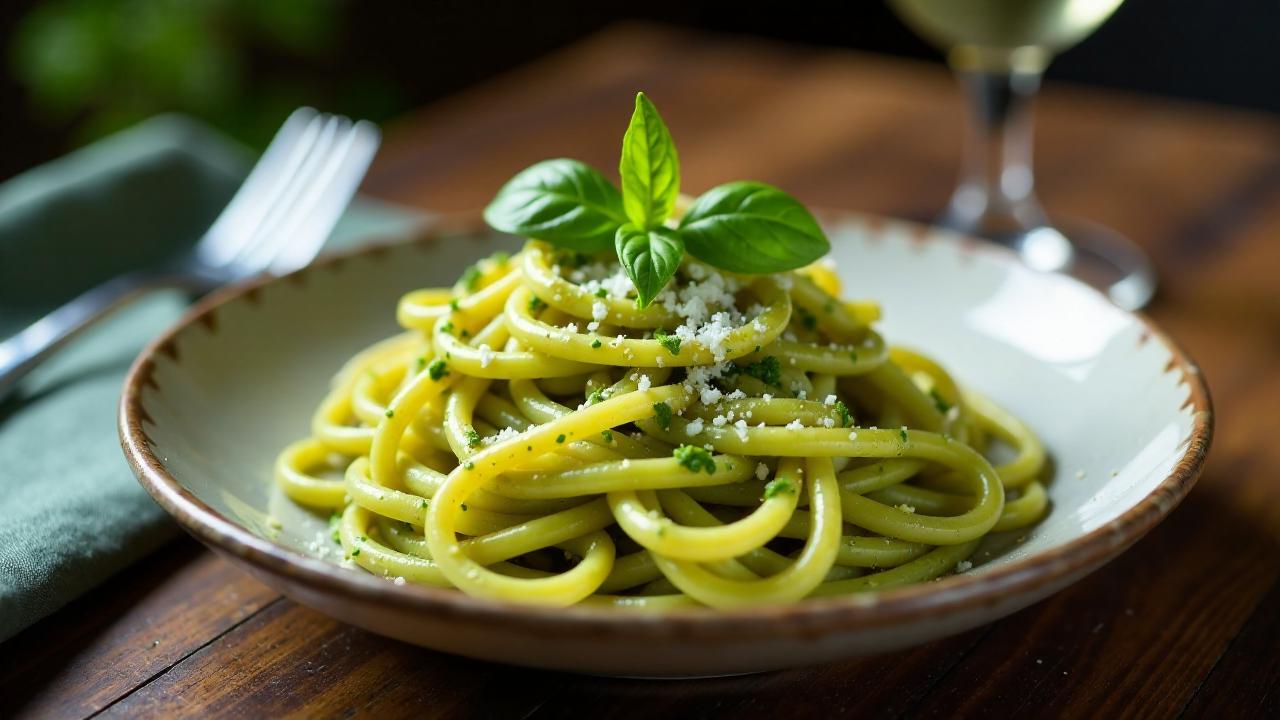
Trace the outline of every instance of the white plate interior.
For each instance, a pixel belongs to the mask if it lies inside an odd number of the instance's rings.
[[[1049,489],[1053,510],[1044,522],[1012,539],[987,564],[991,567],[1048,550],[1111,521],[1149,494],[1172,470],[1191,433],[1194,417],[1180,372],[1169,369],[1171,354],[1140,322],[1075,280],[1028,270],[1002,249],[973,243],[908,224],[848,220],[831,228],[834,258],[848,297],[876,299],[884,307],[883,333],[890,342],[928,352],[964,384],[982,392],[1023,418],[1044,440],[1055,467]],[[393,317],[399,295],[417,287],[450,285],[467,264],[498,249],[514,249],[511,240],[480,235],[400,247],[309,270],[297,279],[264,286],[253,299],[234,301],[217,310],[214,329],[196,323],[175,337],[176,359],[159,354],[154,373],[156,387],[145,388],[142,401],[153,422],[147,428],[157,454],[175,479],[208,505],[256,533],[309,555],[338,562],[338,549],[328,537],[327,518],[303,510],[284,498],[272,482],[272,464],[282,446],[307,434],[310,416],[337,368],[359,349],[398,330]]]
[[[1003,248],[977,244],[954,234],[932,229],[924,242],[919,227],[912,224],[848,222],[832,233],[833,253],[847,296],[877,299],[883,304],[882,332],[890,343],[920,349],[942,363],[961,383],[983,393],[1027,422],[1048,448],[1052,472],[1048,487],[1053,510],[1043,522],[1016,537],[1011,547],[989,561],[991,567],[1036,554],[1109,523],[1144,498],[1170,474],[1189,440],[1195,420],[1188,387],[1178,370],[1169,368],[1172,354],[1141,322],[1080,282],[1064,276],[1038,272],[1021,265]]]

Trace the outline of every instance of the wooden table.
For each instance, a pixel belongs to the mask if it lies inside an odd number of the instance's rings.
[[[0,715],[67,716],[207,715],[564,716],[606,711],[623,716],[674,713],[705,715],[1007,715],[1020,711],[1081,716],[1211,714],[1280,717],[1280,443],[1275,438],[1280,406],[1280,124],[1275,117],[1049,84],[1040,107],[1037,150],[1041,193],[1051,211],[1087,216],[1132,236],[1153,254],[1164,285],[1149,312],[1201,361],[1218,403],[1218,433],[1205,475],[1182,508],[1123,557],[1066,591],[996,624],[913,650],[825,667],[732,679],[678,682],[639,682],[578,677],[495,666],[418,649],[340,624],[283,598],[188,540],[179,541],[0,648]],[[601,167],[613,167],[634,91],[644,89],[655,98],[680,143],[686,188],[701,189],[729,179],[752,178],[778,183],[811,204],[925,219],[944,204],[956,173],[961,105],[948,76],[936,67],[841,52],[789,47],[640,26],[616,27],[552,57],[403,118],[388,128],[387,143],[365,189],[387,200],[446,210],[477,209],[513,171],[544,157],[569,154]]]

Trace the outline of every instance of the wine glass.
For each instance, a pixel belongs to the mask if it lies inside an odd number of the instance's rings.
[[[947,59],[966,93],[972,114],[959,183],[938,224],[966,233],[982,236],[1015,249],[1026,264],[1038,270],[1068,272],[1105,291],[1115,303],[1130,310],[1146,305],[1156,288],[1155,272],[1145,254],[1128,239],[1101,226],[1081,220],[1051,225],[1035,196],[1031,157],[1031,108],[1043,72],[1055,53],[1080,41],[1113,13],[1123,0],[890,0],[891,8],[919,34],[947,52]]]

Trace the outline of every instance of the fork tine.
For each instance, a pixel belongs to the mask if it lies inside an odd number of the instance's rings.
[[[278,195],[272,199],[268,213],[247,232],[248,239],[232,262],[245,272],[254,272],[263,268],[270,257],[269,247],[273,242],[282,241],[278,233],[279,225],[293,213],[299,199],[306,191],[333,152],[334,142],[346,135],[346,128],[351,120],[333,115],[320,115],[324,122],[314,144],[308,147],[306,155],[292,172],[283,178]]]
[[[274,202],[317,138],[323,119],[317,111],[307,106],[293,112],[284,123],[246,179],[227,206],[210,227],[195,249],[198,260],[210,266],[222,266],[228,264],[249,241],[252,228],[260,224],[273,206]]]
[[[282,224],[278,231],[285,240],[268,266],[271,272],[279,274],[291,271],[308,263],[315,257],[361,182],[377,150],[380,140],[380,133],[374,124],[360,120],[352,126],[319,181],[310,192],[310,197],[301,201],[290,222]]]
[[[370,123],[352,124],[346,132],[335,136],[326,148],[317,148],[315,161],[307,163],[307,173],[300,173],[296,185],[298,192],[292,193],[268,226],[264,226],[256,234],[254,247],[240,259],[240,266],[255,269],[267,267],[273,272],[285,272],[300,266],[312,259],[326,238],[334,223],[349,201],[377,146],[378,133]]]
[[[269,213],[249,233],[249,240],[234,261],[235,265],[246,272],[256,271],[265,267],[277,251],[277,247],[289,242],[290,238],[283,232],[286,225],[293,223],[292,217],[301,210],[300,204],[309,196],[310,188],[319,183],[339,144],[349,135],[350,120],[337,116],[325,116],[325,123],[317,140],[296,171],[288,180],[283,190],[275,200]]]

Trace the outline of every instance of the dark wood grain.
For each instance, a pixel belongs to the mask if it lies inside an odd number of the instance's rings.
[[[1280,392],[1280,123],[1274,116],[1049,84],[1039,107],[1037,144],[1040,193],[1052,213],[1090,218],[1129,235],[1151,252],[1164,284],[1150,312],[1202,365],[1215,397],[1218,431],[1205,475],[1184,506],[1119,560],[1055,597],[972,633],[893,655],[753,677],[657,683],[580,677],[493,666],[410,647],[357,630],[274,596],[206,553],[182,550],[133,571],[2,648],[0,706],[35,715],[85,716],[102,707],[109,716],[499,716],[580,717],[585,715],[806,716],[1204,716],[1275,717],[1280,709],[1280,446],[1273,438]],[[746,176],[781,184],[813,204],[925,219],[943,205],[954,180],[962,107],[950,79],[936,67],[828,50],[804,49],[641,26],[622,26],[521,70],[403,118],[392,126],[366,189],[385,199],[447,211],[474,210],[514,171],[545,156],[571,155],[605,168],[615,166],[619,138],[636,89],[655,97],[680,145],[687,189],[693,191]]]
[[[619,679],[583,678],[568,680],[540,699],[530,718],[580,718],[588,708],[607,708],[610,717],[633,718],[670,717],[826,717],[893,718],[902,716],[931,692],[965,656],[981,643],[990,628],[985,628],[903,652],[830,665],[754,676],[678,681],[641,682]]]
[[[436,717],[462,714],[469,707],[481,709],[485,715],[500,717],[522,714],[536,699],[537,684],[547,685],[542,672],[518,672],[432,652],[380,638],[288,602],[280,602],[175,666],[172,670],[106,710],[102,717],[172,717],[199,708],[201,714],[217,717],[349,717]]]
[[[1107,570],[998,625],[986,639],[917,710],[921,716],[981,716],[996,709],[1018,713],[1046,712],[1061,717],[1094,717],[1104,707],[1108,716],[1168,717],[1178,715],[1258,605],[1276,571],[1280,551],[1273,537],[1258,537],[1256,528],[1243,524],[1228,532],[1217,524],[1235,513],[1230,507],[1217,506],[1208,494],[1194,498],[1178,511],[1180,522],[1164,524]],[[1242,550],[1238,553],[1223,553],[1217,543]]]
[[[925,695],[988,631],[980,630],[903,653],[816,668],[758,676],[692,681],[628,681],[502,667],[444,655],[386,640],[284,601],[262,612],[106,711],[104,717],[173,716],[192,706],[226,717],[308,715],[312,716],[443,717],[581,717],[583,708],[608,707],[612,716],[700,715],[735,709],[768,717],[787,712],[798,695],[857,716],[894,717]]]
[[[1280,582],[1261,601],[1253,616],[1234,639],[1229,649],[1203,684],[1186,713],[1188,718],[1241,717],[1273,718],[1280,715],[1280,642]]]
[[[194,541],[183,538],[5,644],[0,665],[0,715],[17,718],[86,717],[132,691],[278,598],[278,594],[198,546]]]

